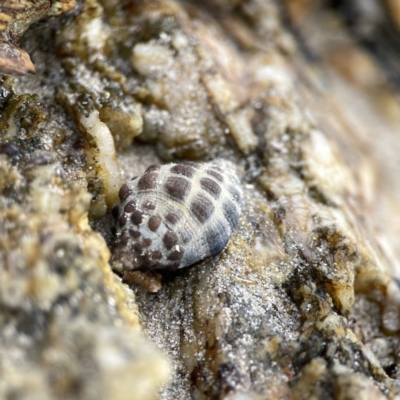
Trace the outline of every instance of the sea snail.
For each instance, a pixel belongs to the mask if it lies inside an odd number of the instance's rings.
[[[231,234],[237,226],[241,211],[242,193],[239,180],[232,172],[227,172],[226,164],[185,162],[180,164],[152,165],[140,177],[136,177],[121,186],[119,193],[121,203],[113,208],[113,215],[115,219],[115,244],[111,262],[115,270],[121,272],[140,270],[144,271],[161,270],[174,270],[191,265],[210,256],[216,256],[224,250]]]

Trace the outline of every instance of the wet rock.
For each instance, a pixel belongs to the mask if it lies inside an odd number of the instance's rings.
[[[35,73],[35,68],[27,52],[19,48],[18,44],[20,39],[30,26],[47,16],[55,16],[70,10],[76,6],[76,0],[62,0],[54,1],[44,0],[36,1],[6,0],[0,6],[0,73],[16,75],[24,75],[28,73]]]
[[[79,184],[67,181],[65,172],[53,153],[32,149],[28,159],[11,164],[15,150],[2,153],[0,160],[0,260],[1,270],[0,300],[2,311],[1,355],[4,361],[0,366],[4,379],[0,389],[3,397],[13,394],[19,398],[112,398],[123,399],[133,386],[142,399],[154,398],[157,388],[168,377],[168,363],[148,343],[140,333],[138,311],[132,294],[110,270],[108,262],[110,253],[101,236],[90,229],[87,216],[91,197]]]

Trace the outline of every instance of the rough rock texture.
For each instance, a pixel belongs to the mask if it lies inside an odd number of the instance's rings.
[[[2,76],[0,98],[0,371],[0,397],[19,399],[131,399],[164,399],[396,399],[400,398],[399,353],[400,349],[399,228],[399,142],[396,138],[400,116],[398,55],[399,13],[394,1],[337,1],[209,0],[204,2],[84,0],[74,15],[62,16],[27,32],[21,44],[34,59],[38,75],[20,78]],[[221,256],[163,278],[163,286],[155,295],[132,283],[131,288],[112,273],[109,263],[111,243],[111,209],[117,201],[119,186],[154,163],[184,160],[205,161],[219,157],[233,162],[245,194],[240,226]]]
[[[31,25],[36,23],[44,17],[56,16],[72,9],[76,6],[76,0],[2,0],[0,4],[0,73],[19,75],[24,75],[28,73],[35,73],[35,68],[29,56],[25,51],[17,46],[21,38]]]

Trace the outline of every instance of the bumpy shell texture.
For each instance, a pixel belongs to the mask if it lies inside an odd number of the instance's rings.
[[[220,254],[225,247],[232,232],[237,226],[241,211],[242,193],[238,178],[232,173],[228,171],[227,164],[209,163],[202,164],[186,162],[181,164],[151,165],[141,177],[136,177],[122,186],[119,193],[121,203],[112,210],[115,220],[115,243],[112,260],[113,268],[118,271],[149,270],[174,270],[191,265],[207,257]]]

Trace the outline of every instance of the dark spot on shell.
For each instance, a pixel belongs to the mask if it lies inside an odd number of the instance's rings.
[[[127,221],[127,218],[125,214],[121,214],[118,221],[120,227],[123,228],[125,225]]]
[[[200,184],[203,190],[210,194],[213,198],[218,199],[221,192],[221,188],[219,184],[212,179],[205,177],[200,180]]]
[[[180,217],[179,215],[174,212],[168,212],[165,216],[166,221],[174,225],[179,221]]]
[[[223,213],[225,218],[228,222],[231,228],[231,230],[235,229],[238,223],[239,217],[239,213],[235,205],[230,201],[226,201],[222,206]]]
[[[129,236],[127,235],[122,235],[119,240],[118,244],[123,246],[127,246],[130,240]]]
[[[134,212],[136,209],[136,203],[135,201],[131,201],[127,203],[124,208],[124,212],[129,213]]]
[[[146,270],[152,270],[156,269],[161,268],[163,267],[161,263],[157,261],[152,260],[148,255],[141,257],[141,269]]]
[[[121,187],[119,191],[119,197],[121,201],[127,200],[125,199],[132,193],[128,186],[124,183]]]
[[[142,243],[143,245],[143,247],[149,247],[152,243],[152,239],[148,238],[144,238],[146,239],[143,239]]]
[[[207,169],[209,170],[206,170],[206,173],[212,176],[222,183],[224,180],[223,176],[219,173],[211,169]]]
[[[120,206],[116,205],[112,208],[112,215],[114,219],[116,219],[119,213],[119,207]]]
[[[150,230],[154,232],[157,231],[157,230],[161,223],[162,222],[160,217],[156,216],[151,216],[148,221],[148,226]]]
[[[159,164],[154,164],[150,166],[145,170],[144,174],[151,173],[149,172],[157,171],[161,169],[161,165]]]
[[[149,254],[147,252],[143,252],[143,248],[141,244],[137,243],[135,243],[134,248],[134,262],[135,268],[133,269],[143,269],[147,270],[152,268],[154,263],[150,258]]]
[[[171,177],[167,179],[167,180],[165,187],[169,195],[174,198],[181,200],[184,200],[187,196],[191,188],[191,183],[185,179],[184,178],[176,177]]]
[[[175,246],[178,240],[177,236],[172,232],[168,231],[164,236],[163,238],[163,242],[165,246],[168,250],[171,250],[173,246]]]
[[[157,178],[158,174],[154,173],[146,173],[140,178],[138,182],[138,186],[139,190],[144,190],[153,189],[156,187],[157,183]]]
[[[155,250],[157,251],[153,251],[152,254],[152,259],[157,260],[158,260],[162,259],[162,255],[161,251]]]
[[[179,175],[183,175],[189,178],[193,177],[196,172],[194,168],[192,166],[185,164],[179,164],[177,165],[176,165],[171,168],[171,172],[172,172]]]
[[[195,199],[191,202],[190,209],[199,222],[204,223],[210,218],[214,211],[214,206],[212,202],[206,197],[201,195],[197,195]]]
[[[138,176],[133,176],[135,177],[131,178],[131,182],[132,181],[138,178]]]
[[[185,251],[179,250],[173,250],[175,251],[171,252],[167,258],[167,260],[172,261],[178,261],[182,259],[184,252]]]
[[[142,209],[148,210],[152,210],[151,211],[155,209],[156,207],[156,205],[152,202],[148,200],[146,200],[142,205]]]
[[[141,235],[142,234],[138,231],[131,229],[129,230],[129,234],[132,238],[136,239],[140,237]]]
[[[133,212],[131,216],[131,220],[133,224],[140,225],[143,219],[143,214],[138,210],[137,210]]]
[[[140,256],[141,255],[143,250],[143,246],[141,242],[136,242],[133,244],[133,248],[136,253]]]
[[[211,257],[215,255],[220,254],[225,247],[229,239],[229,233],[226,224],[222,221],[218,220],[210,227],[206,234],[207,241]]]

